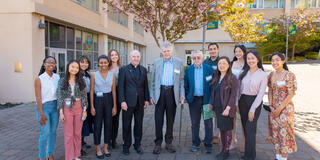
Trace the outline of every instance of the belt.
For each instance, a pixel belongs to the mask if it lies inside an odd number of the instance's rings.
[[[194,98],[203,98],[203,96],[194,96]]]
[[[171,86],[161,85],[161,88],[166,89],[173,89],[174,86]]]

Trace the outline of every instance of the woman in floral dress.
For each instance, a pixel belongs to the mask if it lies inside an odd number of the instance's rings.
[[[274,53],[271,57],[272,65],[275,71],[271,72],[268,78],[268,83],[269,91],[268,95],[271,111],[269,115],[269,135],[266,141],[274,145],[275,146],[276,160],[286,160],[289,154],[297,151],[297,146],[295,141],[294,132],[294,106],[292,102],[292,99],[295,94],[297,87],[296,79],[294,74],[288,70],[288,68],[285,62],[285,56],[281,53]]]

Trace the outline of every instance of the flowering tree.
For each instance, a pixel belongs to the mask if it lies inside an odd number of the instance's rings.
[[[127,14],[133,14],[136,21],[142,25],[146,31],[151,33],[159,47],[159,40],[174,42],[177,40],[182,38],[187,31],[198,29],[202,27],[206,22],[219,20],[225,22],[224,28],[235,41],[247,42],[257,40],[260,35],[259,30],[260,26],[253,22],[254,21],[262,22],[261,14],[252,16],[248,11],[247,4],[251,3],[255,0],[179,0],[103,0],[103,2]],[[256,35],[256,37],[252,36],[247,35]]]

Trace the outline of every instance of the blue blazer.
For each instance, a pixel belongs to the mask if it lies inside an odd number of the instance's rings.
[[[210,83],[212,82],[214,75],[214,71],[212,67],[206,64],[202,63],[203,69],[203,92],[204,93],[203,98],[203,104],[208,104],[210,99],[212,90],[211,87]],[[194,75],[195,69],[194,65],[193,65],[186,67],[184,82],[185,91],[185,95],[186,99],[189,104],[193,102],[195,86],[195,82]]]

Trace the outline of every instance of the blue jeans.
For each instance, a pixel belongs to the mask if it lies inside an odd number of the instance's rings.
[[[44,114],[47,118],[46,125],[42,126],[40,126],[39,148],[39,158],[42,159],[46,159],[46,155],[51,156],[53,155],[55,145],[56,137],[56,131],[58,124],[59,120],[59,116],[57,108],[57,102],[55,99],[54,101],[50,101],[43,104],[43,112]],[[40,120],[40,115],[38,109],[37,110],[37,116],[39,122]],[[48,147],[47,145],[48,142]],[[47,149],[47,154],[46,152]]]
[[[189,104],[189,110],[191,119],[192,141],[192,145],[199,147],[201,142],[200,139],[199,135],[200,125],[201,116],[203,104],[203,97],[194,97],[194,101],[193,102]],[[210,148],[212,147],[213,128],[213,121],[211,117],[210,119],[204,120],[205,131],[205,135],[204,142],[205,147]]]

